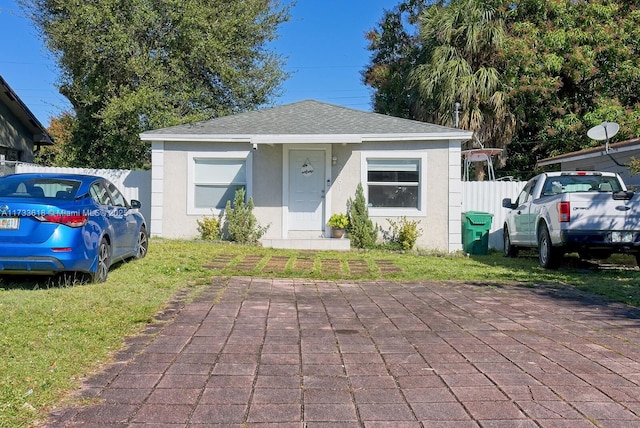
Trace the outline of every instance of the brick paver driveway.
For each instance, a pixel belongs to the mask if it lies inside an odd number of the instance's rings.
[[[389,427],[640,427],[640,323],[637,311],[625,306],[606,303],[570,290],[444,283],[337,282],[289,279],[234,278],[215,278],[211,286],[193,302],[176,307],[175,316],[151,326],[103,372],[88,380],[78,396],[98,399],[93,405],[55,410],[51,415],[48,426],[131,426],[164,424],[168,426]]]

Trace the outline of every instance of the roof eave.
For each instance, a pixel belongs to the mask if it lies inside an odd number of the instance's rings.
[[[36,145],[51,145],[54,143],[53,139],[44,126],[39,121],[31,111],[24,103],[17,94],[0,75],[0,85],[2,88],[3,96],[2,96],[8,109],[26,126],[32,134],[33,143]]]
[[[557,156],[543,159],[537,162],[537,165],[541,167],[564,162],[570,162],[583,160],[608,154],[622,153],[632,151],[640,151],[640,138],[634,138],[629,140],[623,141],[616,143],[609,144],[609,151],[606,150],[606,145],[585,149],[579,151],[562,154]]]
[[[220,134],[176,134],[142,133],[139,137],[144,141],[203,142],[230,142],[264,144],[303,144],[334,143],[359,144],[365,142],[408,141],[440,141],[444,140],[455,141],[465,141],[471,138],[474,133],[466,131],[454,132],[416,133],[363,134],[260,134],[256,135],[250,134],[234,134],[230,135]]]

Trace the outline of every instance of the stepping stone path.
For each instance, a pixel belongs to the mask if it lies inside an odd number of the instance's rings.
[[[294,256],[273,256],[268,259],[262,268],[258,269],[259,265],[264,261],[264,257],[255,255],[245,255],[238,261],[236,256],[225,254],[219,254],[205,267],[210,269],[219,270],[231,269],[237,272],[256,273],[285,273],[288,266],[292,274],[311,274],[315,266],[317,253],[313,252],[305,252]],[[374,272],[365,260],[347,260],[344,267],[340,259],[323,258],[318,260],[323,275],[338,275],[342,276],[357,275],[364,275]],[[381,274],[401,273],[402,269],[389,260],[379,259],[374,262]]]
[[[204,267],[212,269],[222,269],[229,265],[230,262],[234,260],[234,256],[224,254],[220,254],[209,264],[204,266]]]
[[[273,273],[284,272],[288,263],[290,259],[289,257],[281,256],[272,256],[268,261],[262,270],[262,272],[267,273]]]

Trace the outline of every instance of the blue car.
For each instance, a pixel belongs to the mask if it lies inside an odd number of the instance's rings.
[[[140,202],[135,200],[128,202],[114,184],[103,178],[89,175],[45,173],[25,173],[0,177],[0,274],[49,274],[75,272],[86,274],[92,282],[102,282],[106,280],[111,264],[129,258],[140,259],[146,255],[149,242],[145,219],[139,212]]]

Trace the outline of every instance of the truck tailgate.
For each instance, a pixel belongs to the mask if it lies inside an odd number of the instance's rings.
[[[570,205],[570,221],[568,224],[568,229],[624,231],[636,230],[640,230],[640,194],[635,194],[631,199],[623,200],[617,200],[613,198],[613,193],[609,192],[600,193],[588,192],[583,193],[568,193]]]

